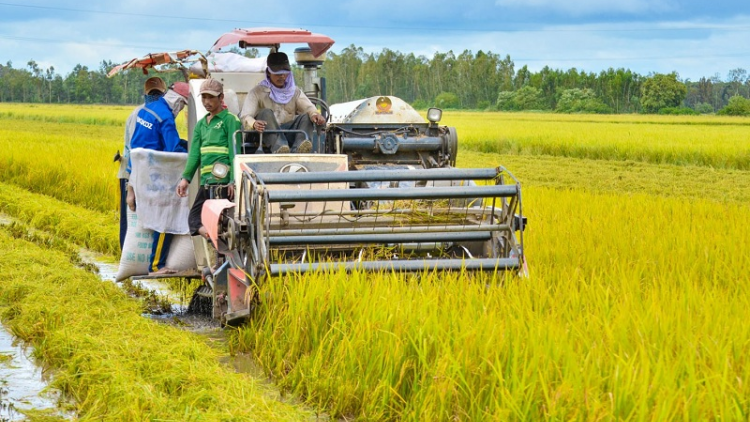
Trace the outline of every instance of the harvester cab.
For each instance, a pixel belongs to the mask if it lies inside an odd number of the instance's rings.
[[[327,124],[314,132],[312,154],[264,154],[257,145],[242,141],[233,161],[235,195],[234,202],[223,199],[206,200],[201,218],[210,235],[210,245],[202,237],[195,237],[196,258],[206,280],[197,295],[210,300],[212,315],[227,323],[241,321],[253,311],[257,286],[268,276],[315,271],[378,271],[469,270],[526,274],[522,232],[526,223],[522,208],[520,183],[505,168],[455,169],[458,142],[455,128],[440,125],[442,110],[430,108],[425,119],[407,103],[395,96],[378,96],[329,106],[326,101],[325,80],[317,75],[334,40],[302,29],[238,29],[219,37],[207,57],[228,46],[279,49],[282,44],[305,44],[294,51],[295,61],[302,70],[301,87],[327,119]],[[265,68],[236,71],[212,69],[201,54],[199,69],[224,84],[226,106],[237,115],[248,91],[265,77]],[[205,115],[198,92],[203,78],[190,78],[191,96],[188,106],[189,135],[198,117]],[[242,130],[242,139],[252,132]]]

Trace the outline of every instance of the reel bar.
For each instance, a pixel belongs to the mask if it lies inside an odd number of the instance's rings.
[[[480,232],[470,232],[452,233],[444,232],[422,233],[400,233],[343,235],[329,236],[268,236],[269,246],[294,245],[302,246],[307,245],[348,244],[394,244],[414,242],[416,243],[425,242],[451,242],[474,241],[485,241],[491,239],[491,232],[485,231]]]
[[[306,263],[270,264],[268,273],[273,276],[295,273],[301,274],[318,271],[333,271],[341,269],[348,271],[362,270],[367,272],[380,271],[407,272],[432,271],[457,271],[463,269],[473,271],[492,271],[516,269],[520,268],[520,262],[518,258],[483,258],[470,260],[458,259],[422,260],[361,261]]]
[[[472,169],[437,168],[425,170],[406,170],[402,169],[394,170],[332,171],[285,173],[255,173],[263,184],[292,184],[315,183],[360,182],[389,181],[417,181],[450,180],[462,181],[469,180],[492,180],[498,176],[499,170],[494,168]]]
[[[332,211],[328,210],[322,213],[321,216],[349,216],[357,218],[362,218],[366,217],[379,218],[381,222],[384,216],[397,216],[412,215],[416,212],[414,209],[406,209],[402,208],[394,209],[389,208],[387,209],[344,210],[338,211]],[[485,217],[490,215],[487,209],[477,206],[473,206],[468,208],[462,208],[458,207],[452,208],[429,208],[429,214],[432,216]],[[299,212],[288,212],[289,217],[309,218],[311,213]],[[490,216],[499,218],[499,209],[496,208],[495,213]],[[271,217],[279,217],[281,213],[272,213]]]
[[[306,236],[317,235],[322,236],[351,235],[384,234],[407,233],[421,233],[439,230],[442,232],[454,232],[509,231],[511,225],[503,224],[467,225],[453,226],[449,226],[443,223],[430,226],[413,226],[391,227],[352,227],[309,229],[289,229],[271,230],[269,235],[278,237],[291,236]]]
[[[287,202],[306,202],[373,200],[442,200],[468,198],[512,197],[518,195],[519,189],[514,185],[495,185],[491,186],[471,186],[449,187],[377,189],[346,189],[324,190],[267,190],[268,199],[270,203]],[[362,172],[350,172],[354,173],[364,173]]]

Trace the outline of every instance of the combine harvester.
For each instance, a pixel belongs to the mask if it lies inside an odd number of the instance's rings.
[[[325,80],[317,75],[334,40],[302,29],[255,29],[237,29],[220,37],[209,51],[208,59],[219,57],[221,47],[264,48],[279,52],[282,44],[305,44],[294,51],[295,63],[302,68],[303,81],[299,85],[327,119],[326,127],[317,127],[312,139],[313,151],[308,154],[263,154],[257,146],[244,142],[234,161],[235,202],[217,198],[205,202],[202,217],[212,242],[194,236],[196,258],[205,283],[195,294],[210,300],[212,316],[232,325],[247,317],[253,309],[258,284],[268,276],[344,269],[348,271],[510,271],[523,275],[527,273],[522,241],[526,220],[522,212],[520,183],[504,168],[455,169],[458,142],[455,128],[438,125],[443,111],[434,107],[427,111],[427,121],[405,102],[394,96],[382,96],[328,106],[325,100]],[[150,68],[165,64],[182,69],[191,87],[188,120],[190,137],[198,117],[205,114],[197,90],[204,79],[194,77],[196,72],[220,80],[225,86],[225,104],[237,114],[247,92],[266,76],[264,67],[250,71],[211,70],[207,58],[193,49],[180,52],[153,54],[117,66],[110,74],[129,68]],[[185,63],[201,63],[189,71]]]

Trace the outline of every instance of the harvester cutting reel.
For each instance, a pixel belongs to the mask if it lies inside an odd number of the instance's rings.
[[[244,164],[235,204],[227,202],[221,212],[219,237],[214,244],[224,260],[220,270],[226,271],[227,320],[247,316],[252,309],[252,300],[259,284],[267,276],[324,271],[396,271],[403,272],[468,270],[473,271],[526,273],[523,245],[523,231],[527,220],[523,217],[520,184],[505,168],[340,171],[257,173]],[[375,183],[383,188],[373,189],[352,188]]]
[[[245,271],[255,279],[261,274],[276,275],[288,273],[343,268],[348,269],[414,271],[428,269],[455,270],[463,268],[471,270],[522,270],[524,261],[522,243],[524,223],[519,183],[505,183],[506,176],[513,177],[504,169],[448,169],[422,170],[377,170],[349,172],[257,173],[245,169],[239,195],[241,217],[228,225],[234,228],[232,244]],[[363,260],[362,249],[386,247],[393,252],[387,259]],[[379,182],[390,187],[406,182],[407,187],[372,189],[351,189],[368,182]],[[490,184],[476,185],[473,180],[482,180]],[[304,255],[306,262],[293,262]]]

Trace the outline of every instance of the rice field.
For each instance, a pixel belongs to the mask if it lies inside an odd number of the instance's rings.
[[[746,358],[750,345],[750,294],[746,290],[750,261],[750,119],[709,116],[611,116],[446,112],[443,123],[457,127],[460,146],[458,167],[506,166],[521,182],[529,225],[525,235],[530,277],[432,273],[417,275],[331,273],[273,279],[262,287],[263,306],[257,318],[231,335],[231,352],[250,352],[279,388],[332,417],[358,421],[655,420],[746,420],[750,418],[750,367]],[[0,229],[0,255],[13,257],[0,261],[0,315],[16,334],[35,342],[40,355],[59,368],[92,368],[85,377],[61,374],[61,384],[87,391],[75,405],[83,419],[101,417],[104,404],[119,391],[128,391],[131,405],[119,404],[107,420],[168,419],[155,410],[170,397],[163,415],[184,414],[187,420],[199,420],[198,391],[233,382],[231,375],[192,377],[189,389],[182,391],[152,368],[160,363],[184,371],[184,353],[169,362],[148,347],[161,336],[178,341],[189,333],[164,333],[152,322],[143,320],[112,291],[94,301],[110,303],[113,312],[125,316],[105,335],[88,318],[102,318],[99,308],[60,301],[53,313],[33,304],[43,296],[62,298],[74,282],[58,257],[47,264],[43,248],[10,239],[6,229]],[[130,108],[27,107],[0,103],[0,211],[68,242],[114,254],[116,245],[117,167],[110,159],[121,146],[122,126]],[[118,344],[125,341],[155,363],[121,366]],[[310,412],[283,406],[266,409],[268,420],[306,420]],[[66,330],[66,344],[50,328],[61,329],[67,305],[77,308],[70,321],[87,328],[83,337]],[[29,284],[19,263],[25,259],[43,285]],[[210,407],[214,420],[234,420],[230,409]],[[97,393],[96,386],[111,378],[115,387]],[[189,360],[197,372],[211,361]],[[129,332],[156,334],[131,340]]]

